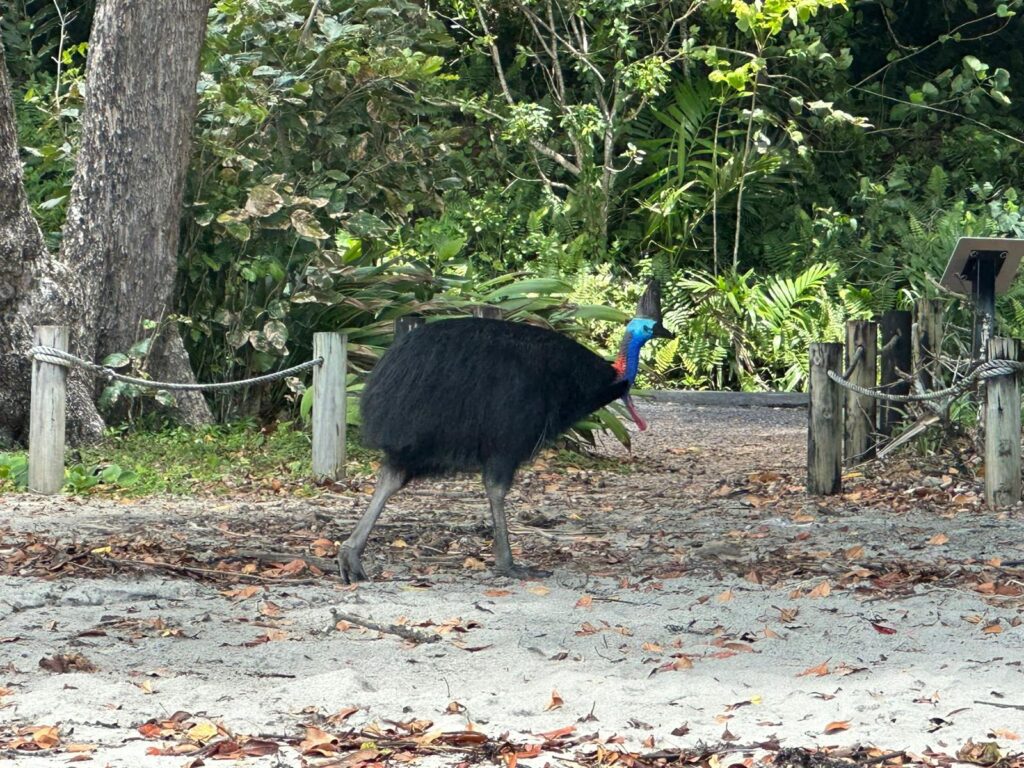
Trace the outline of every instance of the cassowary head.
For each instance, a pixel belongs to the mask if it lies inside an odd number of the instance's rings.
[[[619,374],[620,380],[627,380],[631,388],[638,371],[640,351],[645,343],[655,337],[671,339],[675,336],[666,329],[662,323],[660,300],[660,285],[652,279],[638,302],[636,316],[627,323],[626,329],[614,367]],[[621,398],[639,430],[646,430],[647,424],[638,412],[627,389]]]

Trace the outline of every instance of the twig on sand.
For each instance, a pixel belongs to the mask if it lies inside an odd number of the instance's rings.
[[[146,561],[134,559],[100,556],[102,562],[107,562],[135,567],[159,569],[205,576],[214,576],[230,580],[243,579],[265,583],[294,585],[303,584],[318,583],[317,579],[279,579],[271,578],[257,574],[250,574],[234,571],[228,571],[175,564],[157,561]]]
[[[873,757],[860,760],[861,759],[856,760],[857,765],[862,766],[886,762],[899,757],[903,757],[906,753],[903,751],[895,751]]]
[[[974,703],[995,707],[1002,708],[1020,710],[1024,711],[1024,704],[1011,704],[978,700],[974,700]]]
[[[310,565],[314,566],[323,572],[333,574],[338,571],[337,561],[333,559],[314,556],[303,553],[294,553],[254,550],[237,550],[230,557],[242,559],[253,559],[261,562],[286,563],[295,560],[301,560]]]
[[[386,634],[391,634],[418,643],[433,643],[441,639],[440,634],[423,632],[409,627],[393,624],[385,625],[366,618],[331,608],[331,613],[335,625],[342,621]]]

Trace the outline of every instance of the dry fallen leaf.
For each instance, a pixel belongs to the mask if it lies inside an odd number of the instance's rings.
[[[542,585],[537,585],[526,588],[529,593],[539,596],[545,596],[550,593],[550,589]]]
[[[271,601],[265,601],[261,603],[259,610],[260,614],[267,617],[274,618],[281,616],[282,612],[281,607]]]
[[[588,608],[592,607],[593,597],[589,595],[582,595],[578,600],[575,605],[576,608]]]
[[[306,726],[305,738],[300,743],[299,747],[302,753],[306,755],[316,755],[329,756],[338,752],[338,740],[330,734],[320,729],[313,726]]]
[[[54,726],[42,726],[31,731],[31,740],[42,749],[50,749],[56,746],[60,743],[60,738],[58,728]]]
[[[186,736],[193,741],[201,744],[205,744],[218,735],[219,731],[216,725],[206,719],[197,723],[186,732]]]
[[[943,533],[938,533],[928,539],[927,543],[930,545],[937,546],[945,544],[949,541],[949,537]]]
[[[775,607],[780,613],[780,621],[783,623],[790,623],[794,622],[799,613],[799,608],[781,608]]]
[[[1019,740],[1020,736],[1015,732],[1005,729],[992,729],[989,735],[995,737],[1013,741]]]
[[[1002,761],[1003,754],[997,742],[990,742],[976,743],[969,738],[962,748],[958,751],[956,757],[963,761],[979,765],[990,766]]]
[[[734,595],[731,589],[723,592],[717,596],[716,600],[720,603],[724,603],[733,600]]]
[[[814,598],[823,598],[829,596],[831,593],[831,588],[828,581],[823,581],[809,593],[809,597]]]
[[[326,721],[329,723],[334,724],[342,723],[355,713],[359,711],[359,708],[355,707],[347,707],[327,717]]]
[[[813,676],[824,676],[829,674],[829,670],[827,661],[817,666],[809,668],[798,674],[798,677],[815,675]]]
[[[553,741],[574,733],[576,729],[575,726],[570,725],[562,728],[547,732],[536,734],[547,741]]]
[[[263,575],[269,578],[273,578],[292,577],[297,575],[308,568],[307,563],[301,559],[294,559],[286,563],[276,563],[270,568],[264,570]]]
[[[41,668],[54,673],[61,674],[71,672],[95,672],[97,668],[90,661],[80,654],[75,653],[71,654],[57,654],[51,657],[45,657],[39,660],[39,665]]]
[[[827,734],[831,734],[850,729],[850,721],[834,721],[825,726],[824,733]]]
[[[656,668],[652,673],[657,672],[680,671],[690,669],[694,666],[692,660],[686,656],[681,656],[663,665]]]
[[[552,690],[551,699],[545,709],[545,711],[548,711],[560,708],[564,703],[562,697],[558,694],[557,690]]]
[[[254,585],[244,587],[232,590],[222,591],[221,594],[234,601],[239,602],[250,598],[258,594],[263,591],[262,587]]]

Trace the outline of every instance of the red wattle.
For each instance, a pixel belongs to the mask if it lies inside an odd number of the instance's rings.
[[[627,393],[622,399],[627,408],[628,412],[640,431],[645,431],[648,425],[638,412],[630,396]]]

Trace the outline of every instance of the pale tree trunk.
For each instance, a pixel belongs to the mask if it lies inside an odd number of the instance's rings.
[[[76,281],[65,264],[52,258],[45,246],[41,232],[29,209],[24,190],[14,112],[2,45],[0,45],[0,446],[24,441],[27,436],[27,421],[31,366],[25,354],[33,340],[32,326],[42,324],[74,324],[79,308],[75,294]],[[70,439],[81,443],[101,435],[103,422],[95,408],[92,381],[77,374],[69,380],[68,406]]]
[[[138,340],[150,334],[142,325],[145,320],[161,321],[172,309],[182,203],[196,104],[196,84],[209,0],[137,0],[129,3],[106,0],[95,9],[87,66],[87,103],[83,116],[81,148],[64,231],[62,258],[82,276],[83,317],[80,332],[84,357],[101,360],[111,352],[125,352]],[[147,367],[153,379],[183,382],[195,381],[176,324],[169,324],[154,346]],[[189,425],[210,422],[211,414],[201,393],[176,393],[176,417]]]
[[[0,74],[0,441],[23,440],[27,432],[29,366],[23,352],[30,346],[32,324],[66,324],[72,327],[72,351],[86,359],[98,360],[115,351],[125,351],[150,332],[141,328],[144,320],[162,321],[171,311],[184,182],[196,102],[196,82],[209,0],[101,0],[95,14],[88,55],[86,104],[82,119],[82,136],[61,255],[49,255],[26,202],[10,90],[5,67]],[[69,439],[77,442],[99,436],[104,425],[94,406],[96,388],[92,379],[78,372],[71,377],[69,397]],[[154,379],[189,382],[194,378],[177,327],[171,323],[154,346],[147,368]],[[176,416],[188,424],[207,422],[212,418],[201,394],[177,395]]]

